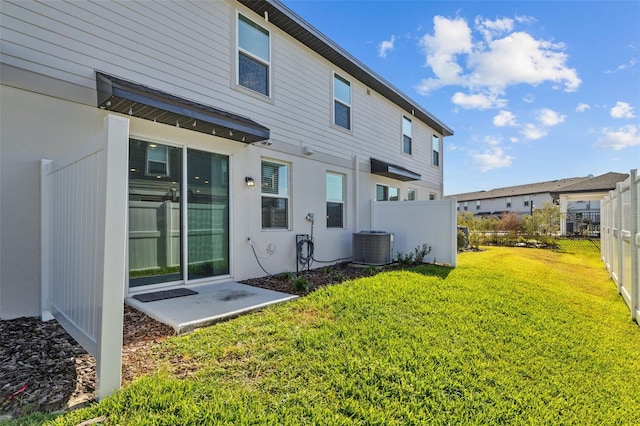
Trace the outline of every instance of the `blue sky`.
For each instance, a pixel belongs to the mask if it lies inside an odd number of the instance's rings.
[[[404,1],[282,0],[289,8],[453,129],[456,135],[445,139],[444,158],[445,195],[576,176],[597,175],[611,171],[625,173],[640,166],[640,1],[511,1],[491,2],[469,1]]]

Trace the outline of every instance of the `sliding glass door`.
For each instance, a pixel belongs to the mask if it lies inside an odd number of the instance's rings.
[[[130,144],[129,200],[129,286],[134,287],[156,284],[180,282],[229,274],[229,205],[228,156],[131,139]]]

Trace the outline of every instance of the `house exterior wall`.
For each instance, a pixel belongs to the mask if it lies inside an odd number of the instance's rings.
[[[96,107],[96,70],[201,103],[246,116],[271,129],[271,145],[250,145],[130,117],[130,137],[229,155],[230,163],[230,277],[237,280],[264,275],[253,256],[248,240],[252,240],[262,264],[271,274],[295,269],[295,234],[308,234],[312,230],[305,214],[314,213],[315,258],[327,260],[351,256],[351,233],[371,227],[369,207],[378,183],[400,188],[402,199],[408,188],[417,189],[417,200],[428,200],[430,192],[442,199],[443,161],[442,134],[439,167],[431,166],[431,136],[438,133],[417,119],[413,119],[413,155],[402,154],[402,115],[411,118],[410,111],[405,111],[236,2],[230,0],[211,2],[1,2],[0,23],[3,39],[0,68],[1,147],[0,194],[0,318],[39,314],[40,264],[40,211],[39,160],[80,148],[92,136],[100,132],[106,112]],[[239,12],[271,31],[271,97],[264,97],[236,84],[236,21]],[[252,176],[259,183],[262,158],[290,163],[290,221],[288,230],[262,230],[260,187],[245,187],[244,176]],[[325,173],[342,173],[346,179],[344,229],[327,229],[324,219],[326,206]],[[352,128],[349,132],[332,125],[333,85],[334,72],[352,82]],[[421,174],[421,181],[403,182],[368,173],[370,157],[380,158]],[[315,153],[306,155],[303,147],[311,147]]]

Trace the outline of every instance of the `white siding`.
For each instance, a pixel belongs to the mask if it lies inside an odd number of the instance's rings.
[[[442,167],[431,167],[431,136],[434,132],[420,121],[414,120],[414,152],[412,156],[403,155],[401,147],[401,116],[412,112],[403,110],[363,85],[354,78],[331,64],[252,12],[233,2],[126,2],[2,2],[2,54],[4,63],[93,89],[97,70],[250,117],[270,128],[273,140],[295,145],[312,145],[317,150],[348,158],[353,154],[378,157],[403,166],[423,175],[423,184],[441,194]],[[235,29],[236,9],[270,30],[272,39],[272,99],[256,95],[235,86]],[[335,70],[352,83],[352,132],[345,132],[332,127],[332,75]]]
[[[402,116],[412,112],[403,110],[235,1],[187,2],[61,2],[9,2],[0,0],[1,105],[0,126],[2,134],[1,180],[0,317],[8,318],[24,315],[38,315],[40,304],[36,297],[40,283],[40,189],[37,174],[39,160],[81,148],[89,137],[100,133],[106,112],[96,107],[96,70],[251,118],[271,129],[272,146],[244,144],[130,117],[130,136],[229,155],[231,196],[230,255],[232,278],[239,280],[262,275],[246,240],[251,237],[266,268],[273,273],[295,269],[295,233],[310,233],[310,223],[304,219],[307,212],[315,213],[316,258],[328,260],[351,255],[351,233],[371,228],[369,201],[375,198],[375,183],[398,187],[404,199],[408,187],[417,188],[419,200],[426,200],[432,191],[442,197],[442,167],[431,167],[431,128],[413,118],[413,156],[402,154]],[[235,28],[238,11],[271,30],[272,62],[272,98],[267,98],[235,84]],[[262,231],[260,224],[260,190],[245,187],[244,176],[258,177],[262,157],[291,163],[291,229],[283,231]],[[345,229],[327,229],[323,219],[326,211],[324,176],[328,170],[346,175]],[[332,126],[332,83],[334,71],[352,82],[352,132]],[[403,182],[368,173],[370,156],[402,166],[424,176],[419,182]],[[313,155],[304,155],[303,146],[313,147]],[[265,250],[271,243],[276,249],[272,254]]]

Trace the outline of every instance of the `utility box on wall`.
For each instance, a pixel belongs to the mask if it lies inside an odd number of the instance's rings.
[[[393,240],[393,234],[383,231],[363,231],[353,234],[353,263],[369,265],[385,265],[392,262]]]

